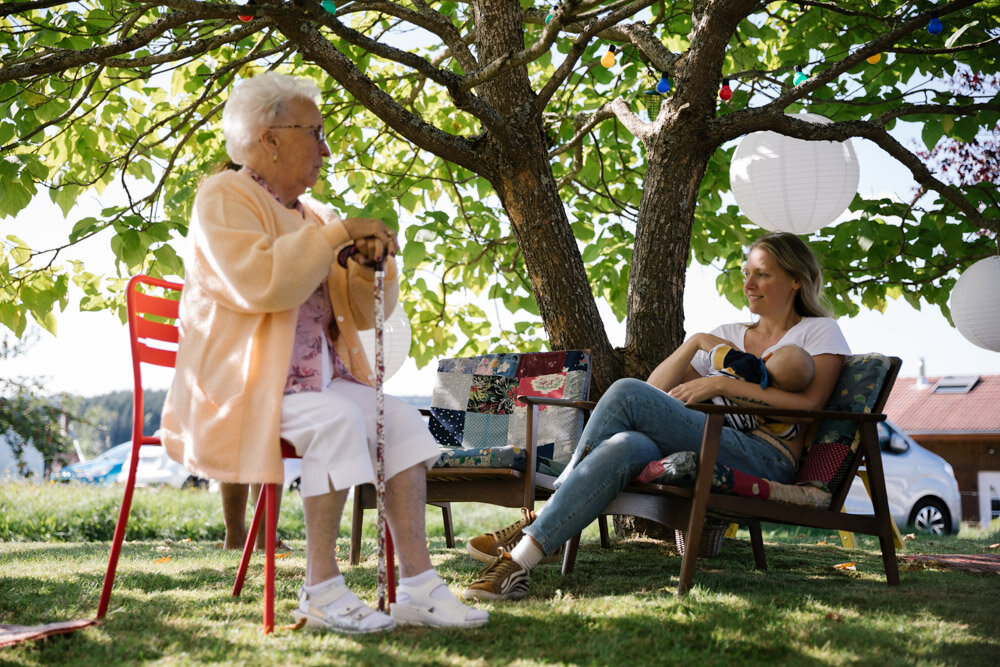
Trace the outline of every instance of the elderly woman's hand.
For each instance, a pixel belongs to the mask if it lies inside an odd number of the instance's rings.
[[[399,249],[396,234],[381,220],[370,218],[346,218],[343,223],[358,250],[355,260],[364,263],[380,263],[388,256],[395,255]]]

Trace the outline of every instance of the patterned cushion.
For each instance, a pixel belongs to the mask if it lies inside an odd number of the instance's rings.
[[[833,493],[844,483],[852,454],[860,444],[860,433],[855,422],[842,420],[823,420],[819,424],[812,439],[808,443],[794,484],[783,484],[752,476],[717,462],[713,474],[713,491],[810,506],[824,509],[829,508]],[[846,360],[835,388],[826,406],[827,410],[870,413],[874,406],[891,365],[890,359],[880,354],[853,355]],[[697,454],[687,451],[672,454],[662,459],[650,461],[635,481],[684,486],[693,486],[697,472]]]
[[[835,493],[845,481],[852,455],[860,445],[860,433],[856,422],[841,420],[823,420],[819,424],[813,437],[808,442],[795,482],[799,484],[807,484]],[[879,395],[891,365],[890,358],[879,354],[853,355],[846,360],[835,388],[826,406],[828,410],[870,413]]]
[[[588,353],[581,351],[557,351],[524,354],[507,353],[440,360],[431,402],[430,431],[442,446],[442,454],[435,467],[508,467],[524,471],[527,405],[517,399],[524,395],[586,400],[589,391],[590,363]],[[576,409],[541,406],[539,410],[538,436],[540,467],[556,471],[569,460],[583,427],[583,413]]]

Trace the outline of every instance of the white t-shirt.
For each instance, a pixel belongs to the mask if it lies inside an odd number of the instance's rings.
[[[828,354],[851,355],[851,351],[848,344],[835,320],[828,317],[804,317],[795,325],[776,343],[762,353],[761,357],[774,350],[787,345],[799,345],[811,355]],[[748,329],[745,323],[732,323],[719,326],[710,333],[731,342],[738,350],[745,351],[744,336]],[[702,376],[707,376],[714,371],[708,352],[699,350],[692,359],[691,366]]]

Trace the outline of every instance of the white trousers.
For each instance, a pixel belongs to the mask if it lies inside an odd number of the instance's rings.
[[[283,398],[280,427],[281,437],[289,441],[302,459],[300,492],[303,497],[321,495],[334,490],[347,490],[354,485],[375,482],[377,410],[374,388],[337,377],[323,391],[292,394]],[[430,434],[417,408],[397,398],[385,395],[385,444],[384,448],[385,480],[421,462],[429,469],[439,456],[440,448]]]

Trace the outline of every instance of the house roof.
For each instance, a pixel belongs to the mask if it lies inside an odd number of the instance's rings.
[[[960,434],[1000,433],[1000,375],[972,376],[956,377],[927,377],[922,383],[920,378],[898,378],[887,401],[884,411],[893,422],[909,433]]]

